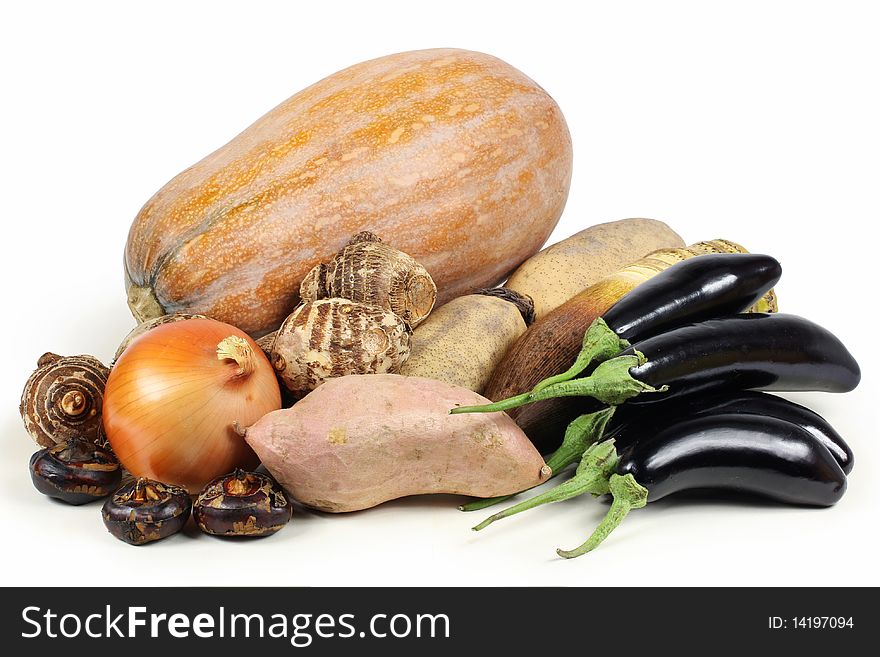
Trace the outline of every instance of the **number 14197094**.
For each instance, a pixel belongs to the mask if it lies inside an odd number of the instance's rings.
[[[771,616],[768,620],[768,627],[771,629],[833,629],[854,628],[854,622],[852,617],[816,616],[806,616],[785,618],[777,616]]]

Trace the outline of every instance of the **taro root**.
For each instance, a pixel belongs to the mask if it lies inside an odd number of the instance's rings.
[[[280,530],[292,517],[293,509],[281,487],[271,478],[265,475],[236,469],[233,473],[214,479],[199,494],[193,506],[193,515],[200,529],[205,533],[221,536],[267,536]]]
[[[173,313],[150,319],[140,323],[126,335],[114,355],[112,363],[115,363],[128,346],[136,339],[154,328],[164,324],[193,319],[207,319],[205,315],[185,313]]]
[[[399,316],[381,308],[338,298],[303,303],[285,321],[279,329],[275,338],[270,359],[283,386],[297,397],[302,397],[331,378],[355,374],[396,373],[410,353],[410,329]]]
[[[102,412],[104,391],[109,371],[100,361],[89,355],[63,357],[47,351],[38,361],[38,368],[29,378],[23,390],[19,409],[27,431],[39,446],[48,448],[77,436],[102,446],[105,441],[102,426]]]
[[[329,298],[341,298],[382,308],[396,314],[414,328],[429,315],[434,305],[437,295],[436,285],[426,269],[410,256],[382,242],[380,238],[371,232],[363,231],[353,236],[329,263],[317,265],[307,274],[300,287],[300,297],[303,302]]]
[[[107,496],[119,486],[122,476],[122,469],[112,452],[102,448],[87,440],[79,438],[72,438],[66,442],[38,451],[31,457],[29,469],[33,483],[37,490],[46,495],[74,505],[80,505]]]
[[[167,484],[144,478],[139,478],[120,487],[105,503],[102,509],[102,515],[104,523],[110,533],[117,538],[132,545],[139,545],[163,539],[179,531],[185,524],[191,512],[191,498],[184,488]]]
[[[454,299],[434,311],[412,334],[410,355],[399,371],[401,375],[434,378],[481,394],[495,369],[512,345],[517,341],[534,319],[534,311],[531,299],[506,288],[493,288]]]

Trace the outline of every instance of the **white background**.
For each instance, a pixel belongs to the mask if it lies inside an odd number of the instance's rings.
[[[625,2],[371,2],[354,3],[98,2],[31,2],[2,10],[0,131],[3,335],[0,488],[4,538],[1,545],[4,584],[218,584],[361,585],[545,584],[878,585],[880,438],[877,434],[877,347],[876,224],[880,216],[880,23],[869,2]],[[456,497],[412,498],[343,517],[298,511],[290,527],[261,541],[230,542],[189,532],[145,548],[131,548],[105,533],[97,504],[76,508],[50,502],[32,490],[25,464],[34,447],[15,410],[22,387],[41,352],[91,353],[107,361],[133,323],[125,303],[121,255],[130,223],[144,201],[171,177],[216,148],[289,95],[328,74],[362,60],[398,51],[445,46],[486,51],[518,67],[552,94],[565,113],[574,141],[575,165],[570,200],[551,242],[595,223],[634,215],[667,220],[688,242],[724,236],[781,259],[785,274],[778,288],[782,310],[808,316],[836,332],[862,362],[864,382],[852,395],[793,395],[826,416],[852,444],[857,460],[846,497],[834,509],[812,510],[751,503],[668,500],[634,513],[597,552],[570,562],[556,558],[554,548],[578,546],[606,510],[602,503],[581,499],[531,512],[476,534],[468,528],[483,516],[455,511]]]

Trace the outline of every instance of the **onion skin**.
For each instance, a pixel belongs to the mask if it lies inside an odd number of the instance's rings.
[[[227,324],[209,319],[193,319],[158,326],[137,339],[123,352],[108,378],[104,406],[104,429],[111,446],[124,467],[134,475],[181,486],[194,494],[211,480],[238,467],[252,469],[258,465],[259,459],[233,427],[235,422],[247,427],[269,412],[281,408],[281,396],[274,370],[262,351],[246,333]]]

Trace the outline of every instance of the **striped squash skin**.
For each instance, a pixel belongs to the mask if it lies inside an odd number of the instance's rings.
[[[275,329],[296,306],[299,283],[314,265],[332,257],[354,233],[368,229],[424,265],[438,285],[438,303],[499,282],[542,246],[557,222],[566,201],[571,175],[571,139],[561,111],[551,97],[525,75],[494,57],[464,50],[443,49],[399,53],[353,66],[312,85],[276,107],[226,145],[175,177],[150,199],[135,219],[126,245],[125,264],[129,303],[138,320],[173,312],[200,313],[238,326],[254,336]]]

